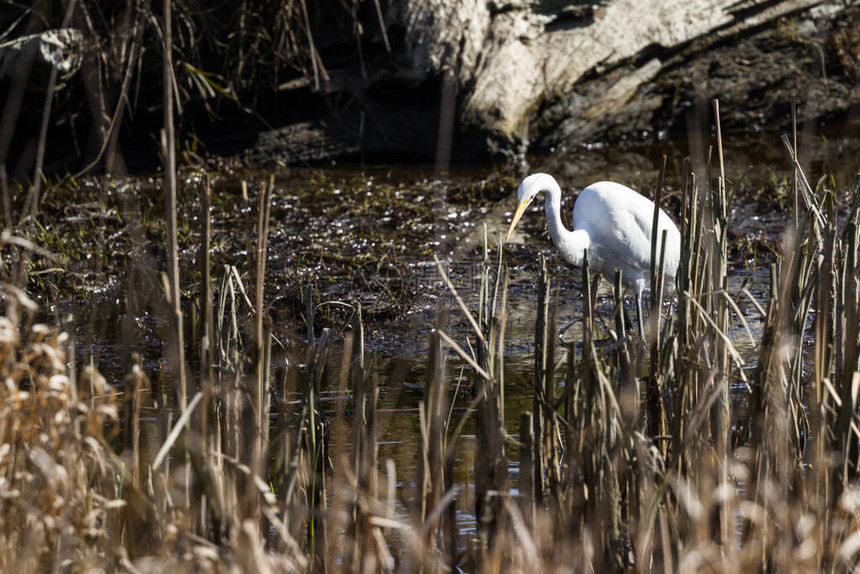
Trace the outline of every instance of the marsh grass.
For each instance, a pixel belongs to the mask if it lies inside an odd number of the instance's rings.
[[[407,472],[379,459],[379,437],[387,421],[378,408],[379,386],[400,387],[403,373],[381,382],[364,349],[363,305],[327,301],[309,285],[303,292],[304,341],[283,342],[274,336],[266,302],[273,196],[283,195],[276,181],[247,185],[239,209],[213,200],[213,182],[207,175],[192,182],[200,196],[199,217],[172,230],[183,238],[200,238],[195,283],[181,292],[154,282],[128,282],[129,309],[148,301],[166,317],[180,309],[188,326],[168,337],[166,369],[155,377],[124,343],[125,378],[108,381],[90,364],[78,365],[69,337],[37,321],[39,307],[23,292],[34,263],[57,258],[41,246],[8,233],[4,237],[3,299],[7,310],[0,321],[0,367],[5,375],[0,406],[0,568],[11,571],[97,567],[135,571],[178,569],[266,571],[428,571],[534,572],[566,567],[575,571],[843,571],[856,566],[860,546],[858,368],[860,178],[843,191],[810,186],[788,138],[783,142],[799,195],[778,261],[772,266],[770,298],[759,310],[766,325],[751,369],[729,333],[749,330],[738,303],[751,294],[727,291],[730,184],[724,172],[721,135],[717,128],[714,177],[706,164],[699,174],[684,163],[681,215],[682,252],[676,311],[655,288],[645,342],[625,322],[622,276],[612,278],[615,313],[609,321],[600,316],[595,279],[583,269],[581,339],[562,348],[556,337],[557,289],[543,258],[538,273],[532,408],[516,421],[505,421],[504,358],[509,277],[501,246],[485,235],[475,306],[467,304],[437,259],[437,270],[452,306],[441,308],[428,343],[424,398],[418,410],[420,446],[414,454],[415,481],[395,486]],[[230,209],[248,214],[248,262],[230,267],[212,261],[213,212]],[[456,483],[454,470],[469,426],[475,426],[474,464],[468,483]],[[455,502],[467,490],[474,490],[476,529],[465,533]],[[290,377],[272,370],[273,349],[282,347]],[[338,381],[333,410],[323,399],[325,380]],[[450,329],[449,312],[471,326],[467,333]],[[455,359],[464,373],[454,389],[448,372]],[[177,251],[168,249],[165,264],[183,271]],[[180,372],[187,374],[187,396],[176,385]]]
[[[860,390],[860,278],[858,274],[860,178],[844,191],[810,185],[796,156],[797,137],[783,139],[792,173],[793,225],[784,236],[780,257],[771,269],[771,288],[754,371],[748,368],[729,335],[735,323],[747,328],[736,302],[750,292],[728,293],[729,184],[724,166],[718,106],[715,102],[717,176],[711,174],[712,158],[697,172],[684,168],[677,312],[667,314],[659,281],[662,256],[652,253],[655,270],[647,344],[629,333],[622,311],[607,323],[597,313],[595,280],[583,269],[582,342],[567,348],[566,370],[556,369],[556,298],[545,259],[541,259],[538,284],[532,411],[520,414],[518,440],[504,421],[504,351],[508,279],[502,249],[485,236],[477,309],[466,305],[437,259],[438,273],[472,331],[467,335],[451,333],[443,308],[428,342],[425,396],[418,410],[420,439],[412,487],[396,489],[397,469],[386,460],[387,489],[380,484],[378,384],[365,352],[362,304],[323,302],[310,285],[303,291],[305,342],[285,355],[298,389],[271,373],[274,337],[265,280],[275,180],[248,190],[239,206],[215,205],[209,177],[199,178],[200,212],[195,224],[177,221],[175,102],[236,97],[236,92],[281,81],[257,76],[285,62],[317,89],[328,78],[306,1],[241,3],[227,12],[202,10],[194,1],[163,1],[163,28],[153,31],[163,49],[165,198],[164,283],[132,280],[146,274],[147,255],[130,262],[127,310],[156,309],[167,325],[164,371],[152,382],[141,357],[132,354],[133,325],[123,326],[125,377],[108,381],[90,361],[79,365],[69,336],[37,320],[40,310],[24,288],[62,260],[50,251],[69,249],[39,226],[43,158],[51,98],[46,96],[33,182],[24,195],[17,235],[5,170],[8,142],[4,139],[0,172],[7,230],[3,235],[2,296],[5,310],[0,323],[0,570],[237,570],[250,572],[417,571],[535,572],[563,568],[579,571],[844,571],[860,564],[860,420],[857,409]],[[82,2],[87,33],[103,50],[93,50],[85,89],[98,96],[96,158],[110,171],[118,165],[116,135],[131,96],[133,69],[142,65],[147,23],[158,20],[148,3],[124,3],[115,29],[98,2]],[[212,259],[211,209],[253,212],[248,264],[216,266]],[[204,48],[194,30],[206,30],[205,42],[229,44],[214,72],[173,60],[174,54],[196,54]],[[179,243],[199,237],[198,285],[182,293]],[[476,448],[470,484],[455,484],[453,470],[469,423],[474,424]],[[329,354],[342,351],[334,413],[321,401]],[[476,532],[462,534],[455,501],[466,488],[474,488]],[[471,206],[508,189],[503,178],[486,187],[466,189],[460,198]],[[449,362],[460,359],[469,389],[468,402],[450,388]],[[148,222],[135,219],[129,232],[133,249],[142,249]],[[390,189],[392,210],[419,208]],[[615,309],[623,307],[623,276],[613,278]],[[317,317],[335,307],[342,311],[322,329]],[[510,476],[512,452],[520,452],[516,489]],[[99,204],[89,218],[104,224],[110,213]],[[357,27],[359,2],[342,2]],[[378,204],[365,200],[363,214],[375,218]],[[744,385],[743,402],[732,401],[731,388]],[[399,497],[405,498],[405,517],[392,512]],[[659,205],[665,172],[661,170],[655,197]],[[373,4],[384,37],[381,3]]]

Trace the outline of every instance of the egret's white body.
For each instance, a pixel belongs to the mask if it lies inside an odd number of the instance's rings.
[[[632,287],[637,300],[637,308],[641,308],[641,293],[650,287],[651,245],[654,203],[630,188],[614,182],[604,181],[592,184],[585,188],[576,200],[573,211],[573,232],[567,229],[561,221],[561,190],[555,179],[548,174],[536,173],[524,179],[518,189],[519,204],[507,235],[507,241],[527,207],[538,193],[544,192],[546,196],[545,209],[550,236],[564,259],[575,266],[581,267],[586,249],[588,253],[589,269],[610,277],[616,268],[621,269],[623,282]],[[664,257],[665,287],[670,290],[675,289],[675,278],[680,259],[680,231],[662,208],[658,215],[657,252],[658,259],[662,248],[662,232],[666,230],[666,247]]]

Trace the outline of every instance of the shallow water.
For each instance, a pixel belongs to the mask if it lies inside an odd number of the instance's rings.
[[[288,393],[299,385],[295,357],[303,356],[308,331],[303,322],[303,288],[313,284],[318,301],[360,302],[364,311],[366,360],[380,383],[379,456],[394,462],[398,487],[408,495],[412,492],[420,434],[417,410],[425,395],[428,340],[441,309],[448,311],[446,329],[463,348],[468,348],[469,323],[447,293],[432,257],[440,257],[468,309],[476,310],[485,230],[491,244],[490,257],[495,261],[497,237],[506,230],[515,204],[516,175],[499,178],[492,166],[456,167],[443,176],[421,166],[339,166],[279,173],[273,202],[266,298],[280,345],[275,345],[273,369]],[[731,338],[750,370],[764,323],[752,301],[740,292],[743,287],[764,307],[768,297],[769,266],[788,221],[789,197],[778,192],[790,174],[779,139],[764,146],[756,141],[730,142],[726,150],[728,177],[736,184],[753,159],[759,163],[735,190],[729,217],[732,246],[728,291],[735,298],[741,315],[732,315]],[[128,315],[130,291],[141,287],[122,276],[133,264],[121,264],[118,269],[97,269],[80,262],[80,268],[95,272],[92,292],[84,299],[55,299],[49,311],[72,336],[78,363],[91,360],[115,384],[121,383],[129,350],[141,352],[148,375],[155,380],[170,368],[164,359],[167,328],[163,303],[137,303],[138,314]],[[538,255],[546,255],[557,300],[556,330],[581,318],[580,272],[571,270],[558,258],[547,236],[541,206],[536,204],[524,217],[514,244],[503,249],[509,277],[504,366],[505,418],[508,434],[517,435],[520,411],[530,409]],[[661,153],[669,156],[665,206],[677,222],[682,147],[662,143],[644,146],[594,147],[528,160],[531,171],[556,166],[565,194],[565,213],[571,213],[574,195],[571,191],[597,179],[615,179],[639,189],[650,189],[655,182]],[[258,181],[268,177],[258,171],[221,176],[213,185],[219,199],[213,208],[213,280],[222,281],[224,264],[235,264],[248,282],[257,204],[241,200],[241,180]],[[856,169],[858,144],[830,138],[801,148],[812,166],[810,173],[832,173],[834,189],[843,189]],[[473,483],[474,428],[467,423],[455,467],[459,523],[464,534],[475,527]],[[454,352],[449,352],[447,373],[455,408],[462,409],[470,403],[468,370]],[[343,342],[336,342],[323,377],[324,404],[336,409]],[[314,328],[318,337],[322,328],[336,328],[344,316],[326,308]],[[196,268],[194,237],[182,253],[183,274]],[[608,325],[613,306],[604,288],[597,310]],[[509,446],[509,484],[515,485],[517,452]],[[566,345],[556,345],[557,375],[563,376]],[[576,325],[564,333],[564,341],[579,339]],[[131,259],[127,252],[114,255]]]

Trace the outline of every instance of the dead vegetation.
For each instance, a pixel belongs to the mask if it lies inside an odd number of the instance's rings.
[[[681,224],[683,243],[676,312],[655,293],[645,342],[633,336],[622,312],[608,319],[595,312],[595,282],[583,272],[583,313],[576,341],[558,362],[553,281],[543,264],[538,289],[532,410],[521,414],[518,437],[508,433],[517,423],[504,420],[504,352],[508,279],[501,248],[485,238],[476,309],[465,305],[439,262],[438,274],[448,286],[452,311],[473,325],[467,338],[447,330],[443,311],[428,344],[425,396],[418,410],[420,447],[414,454],[415,481],[396,487],[399,470],[379,456],[379,381],[365,354],[361,304],[322,302],[306,289],[306,340],[286,346],[288,378],[272,371],[273,328],[266,311],[266,266],[274,180],[250,192],[257,226],[249,232],[253,248],[245,271],[211,264],[211,183],[206,176],[193,181],[201,198],[194,236],[199,238],[195,293],[165,313],[166,367],[152,384],[139,356],[127,356],[127,377],[108,381],[76,354],[71,339],[37,320],[39,308],[23,291],[32,262],[52,256],[43,248],[9,233],[3,237],[5,314],[0,323],[0,366],[4,375],[0,413],[0,568],[12,571],[102,569],[141,572],[178,569],[268,571],[422,571],[529,572],[566,568],[576,571],[844,571],[857,565],[860,524],[857,483],[859,465],[858,222],[860,179],[843,191],[811,187],[793,156],[791,137],[784,140],[797,185],[795,224],[784,236],[780,259],[772,266],[770,292],[756,365],[747,365],[732,343],[746,325],[737,303],[751,294],[727,291],[728,203],[719,132],[708,174],[684,168]],[[469,423],[476,423],[473,477],[458,483],[453,471]],[[476,530],[464,532],[454,504],[464,489],[474,489]],[[164,292],[144,294],[158,285],[129,283],[128,304],[172,293],[166,276]],[[340,353],[335,395],[322,386],[332,353]],[[335,304],[342,319],[320,330],[314,316]],[[464,377],[451,389],[450,362],[459,362]],[[177,250],[164,251],[169,264],[178,265]]]

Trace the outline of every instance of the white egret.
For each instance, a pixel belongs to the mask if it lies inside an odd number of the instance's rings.
[[[617,268],[621,270],[624,283],[632,287],[636,299],[640,336],[643,331],[641,305],[641,293],[650,286],[651,244],[654,203],[630,188],[615,182],[603,181],[588,186],[579,194],[573,209],[573,231],[569,231],[562,222],[560,209],[561,190],[556,180],[548,174],[537,173],[524,178],[518,189],[519,203],[506,237],[507,242],[518,222],[533,199],[540,191],[546,194],[545,212],[551,238],[564,259],[574,266],[581,268],[587,248],[589,268],[593,272],[608,274]],[[664,258],[665,286],[674,291],[674,282],[680,259],[680,234],[677,227],[661,208],[658,218],[658,259],[661,252],[662,231],[666,230],[666,246]]]

